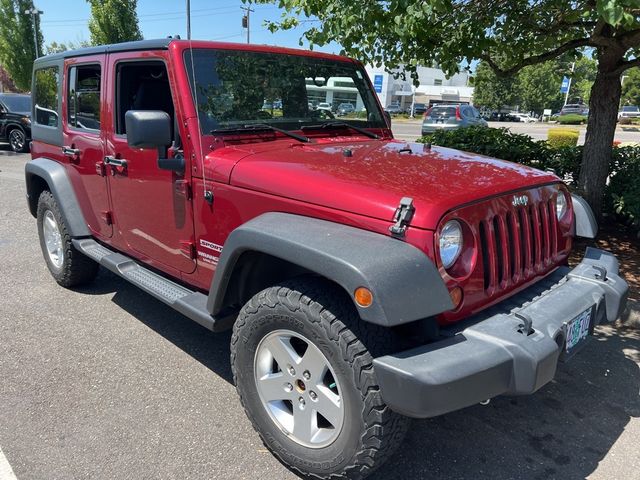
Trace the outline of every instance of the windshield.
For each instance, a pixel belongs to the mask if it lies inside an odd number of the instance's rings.
[[[31,97],[24,95],[18,96],[4,96],[0,97],[0,101],[5,105],[10,112],[14,112],[27,113],[31,111]]]
[[[635,106],[624,106],[622,109],[623,111],[628,112],[635,112],[639,111],[639,107]]]
[[[340,105],[346,103],[354,105],[354,111],[340,117],[340,121],[364,128],[386,128],[386,123],[379,109],[373,93],[367,83],[364,70],[358,65],[352,63],[304,56],[269,53],[204,49],[185,51],[185,63],[192,90],[194,74],[196,99],[202,133],[206,134],[214,130],[257,123],[267,124],[284,129],[296,130],[309,125],[320,125],[333,120]]]
[[[456,106],[449,106],[447,107],[434,107],[430,110],[429,115],[431,117],[448,118],[456,116]]]

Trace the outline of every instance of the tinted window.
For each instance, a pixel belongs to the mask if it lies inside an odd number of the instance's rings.
[[[101,71],[99,65],[84,66],[72,67],[69,72],[69,85],[67,107],[67,117],[69,126],[80,129],[95,130],[100,130],[100,97]]]
[[[429,116],[439,118],[450,118],[456,116],[456,106],[436,106],[431,109]]]
[[[35,71],[35,84],[33,96],[34,97],[35,123],[46,126],[58,127],[58,90],[59,74],[58,67],[47,67]]]
[[[15,95],[7,96],[0,96],[0,102],[5,105],[9,112],[24,113],[29,113],[31,110],[31,99],[29,96],[19,95]]]
[[[639,107],[635,106],[624,106],[622,109],[623,111],[628,112],[635,112],[639,111]]]

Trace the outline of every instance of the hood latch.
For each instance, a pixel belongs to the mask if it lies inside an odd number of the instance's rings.
[[[394,236],[403,237],[413,217],[416,208],[413,205],[413,199],[409,197],[403,197],[401,200],[399,205],[395,211],[393,219],[394,225],[390,226],[389,230]]]

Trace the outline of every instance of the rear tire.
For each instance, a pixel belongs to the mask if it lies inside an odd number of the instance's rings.
[[[81,285],[92,281],[96,276],[99,268],[98,264],[74,248],[68,229],[56,200],[50,192],[45,190],[41,194],[38,201],[37,216],[37,225],[41,248],[48,268],[57,283],[64,287],[71,287]]]
[[[235,384],[245,411],[266,447],[288,468],[305,476],[318,479],[363,479],[386,461],[402,442],[410,420],[394,412],[384,403],[376,379],[372,356],[364,343],[375,351],[385,349],[391,337],[386,329],[362,323],[350,301],[340,289],[327,282],[310,278],[291,281],[264,290],[253,297],[242,309],[234,327],[231,343],[231,362]]]

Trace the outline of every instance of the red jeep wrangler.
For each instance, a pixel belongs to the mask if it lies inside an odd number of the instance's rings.
[[[25,167],[29,207],[37,225],[45,261],[57,283],[68,288],[93,280],[100,264],[213,332],[232,328],[231,361],[239,398],[266,446],[289,468],[314,478],[362,478],[379,466],[400,443],[410,417],[422,418],[444,414],[501,395],[531,394],[553,378],[559,361],[581,348],[597,323],[616,320],[625,303],[627,288],[612,254],[590,248],[577,268],[566,267],[573,235],[592,236],[597,232],[593,215],[584,200],[570,194],[557,176],[516,164],[448,149],[395,140],[362,64],[351,59],[320,53],[262,46],[163,39],[89,48],[39,58],[34,64],[32,159]],[[336,120],[330,110],[313,105],[352,103],[355,111]]]

